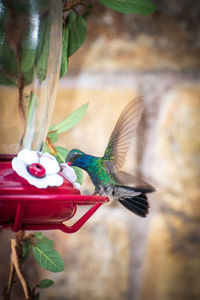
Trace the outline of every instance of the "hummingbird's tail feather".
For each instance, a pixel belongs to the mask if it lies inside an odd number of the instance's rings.
[[[119,199],[119,202],[123,205],[128,209],[137,215],[145,218],[148,213],[149,205],[146,194],[142,193],[141,194],[136,196]]]

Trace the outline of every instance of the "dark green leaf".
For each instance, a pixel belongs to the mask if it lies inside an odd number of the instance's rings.
[[[22,49],[21,54],[22,59],[21,60],[21,70],[19,70],[23,73],[29,72],[33,66],[36,55],[36,51],[35,50],[27,49]]]
[[[8,14],[8,10],[6,6],[6,3],[3,3],[1,0],[0,8],[0,12],[1,10],[0,15],[0,25],[1,27],[4,23]]]
[[[24,31],[22,35],[22,38],[19,49],[20,61],[20,69],[21,73],[25,73],[30,71],[33,67],[37,52],[37,45],[38,47],[37,39],[34,39],[33,36],[33,32],[37,31],[37,24],[32,22],[29,20],[27,23],[26,29]]]
[[[59,164],[64,163],[65,163],[65,159],[68,153],[68,150],[66,148],[62,147],[55,147],[56,151],[56,155],[55,156]]]
[[[10,11],[12,7],[12,9],[15,13],[16,14],[21,16],[22,14],[26,16],[31,12],[31,17],[32,15],[34,16],[38,14],[38,13],[42,14],[40,13],[46,14],[44,13],[50,9],[51,1],[49,0],[33,0],[35,1],[19,0],[21,1],[12,0],[9,4]],[[0,2],[4,2],[5,1],[0,1]]]
[[[11,79],[5,75],[0,75],[0,84],[8,86],[16,86],[17,87],[18,86],[17,81]]]
[[[27,72],[23,73],[24,81],[24,85],[27,85],[32,83],[33,82],[34,74],[34,67]]]
[[[54,283],[55,282],[49,279],[44,279],[39,283],[39,287],[42,288],[46,288],[51,287]]]
[[[82,16],[85,20],[90,16],[92,10],[92,6],[90,3],[87,8],[87,9]]]
[[[1,75],[5,76],[10,80],[10,83],[12,83],[12,80],[18,79],[18,65],[16,53],[15,49],[11,46],[9,44],[5,36],[4,28],[2,28],[0,27],[0,61],[1,71]],[[9,80],[7,80],[8,83],[9,81]]]
[[[77,16],[75,12],[73,11],[71,11],[67,18],[67,19],[66,23],[69,30],[70,30],[73,23],[76,19]]]
[[[68,68],[68,46],[69,34],[69,30],[67,26],[66,25],[63,29],[62,38],[62,52],[61,61],[60,74],[60,78],[64,76],[67,72]]]
[[[32,248],[33,254],[38,264],[43,268],[52,272],[60,272],[64,270],[64,264],[63,260],[56,250],[50,247],[49,246],[48,244],[40,243],[35,243]]]
[[[40,22],[39,35],[39,40],[37,57],[36,62],[36,68],[38,79],[41,81],[45,79],[47,71],[49,54],[49,39],[51,23],[51,17],[49,13],[48,13],[42,18]]]
[[[26,238],[23,243],[23,249],[22,256],[21,261],[20,259],[21,264],[25,262],[29,255],[31,250],[32,244],[31,245],[31,240],[30,238]]]
[[[86,36],[87,26],[85,21],[83,17],[79,16],[72,22],[72,23],[69,29],[69,36],[68,53],[68,57],[69,57],[78,50],[85,40]]]
[[[122,13],[127,14],[134,14],[147,15],[155,11],[155,4],[149,0],[97,0],[101,3],[107,7]]]
[[[34,298],[30,298],[34,300],[39,300],[40,297],[39,293],[37,293],[32,297]]]
[[[86,111],[88,106],[88,103],[85,104],[74,111],[69,115],[62,121],[55,125],[51,127],[51,129],[56,131],[57,133],[61,133],[66,131],[70,129],[76,125],[78,124],[85,114]]]
[[[49,245],[49,247],[53,247],[54,246],[54,242],[46,237],[44,236],[42,232],[38,232],[34,234],[35,239],[39,242],[42,243]]]
[[[72,166],[73,170],[74,168],[75,174],[76,172],[77,180],[76,181],[80,184],[84,183],[83,182],[83,172],[80,168]]]

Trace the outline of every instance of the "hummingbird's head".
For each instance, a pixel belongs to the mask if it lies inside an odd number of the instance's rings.
[[[85,157],[85,153],[77,149],[72,149],[74,150],[69,151],[66,157],[66,163],[71,166],[81,166],[82,164],[82,159],[84,155]]]

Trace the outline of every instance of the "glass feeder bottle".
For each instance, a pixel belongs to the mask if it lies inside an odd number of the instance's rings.
[[[1,157],[15,155],[23,148],[35,150],[41,150],[46,136],[55,101],[60,69],[60,64],[62,40],[62,0],[1,0],[0,3],[0,142],[0,153]]]

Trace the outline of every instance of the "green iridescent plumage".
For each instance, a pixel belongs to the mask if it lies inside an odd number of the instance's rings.
[[[150,185],[139,179],[131,175],[121,171],[132,138],[142,114],[143,108],[143,102],[141,98],[137,98],[132,101],[125,107],[112,133],[103,157],[97,157],[86,154],[78,149],[74,149],[69,152],[66,158],[66,162],[70,162],[72,166],[76,166],[85,170],[89,175],[95,187],[95,193],[102,194],[119,201],[127,208],[138,215],[144,217],[148,212],[148,207],[149,207],[146,194],[154,191],[154,188]]]

